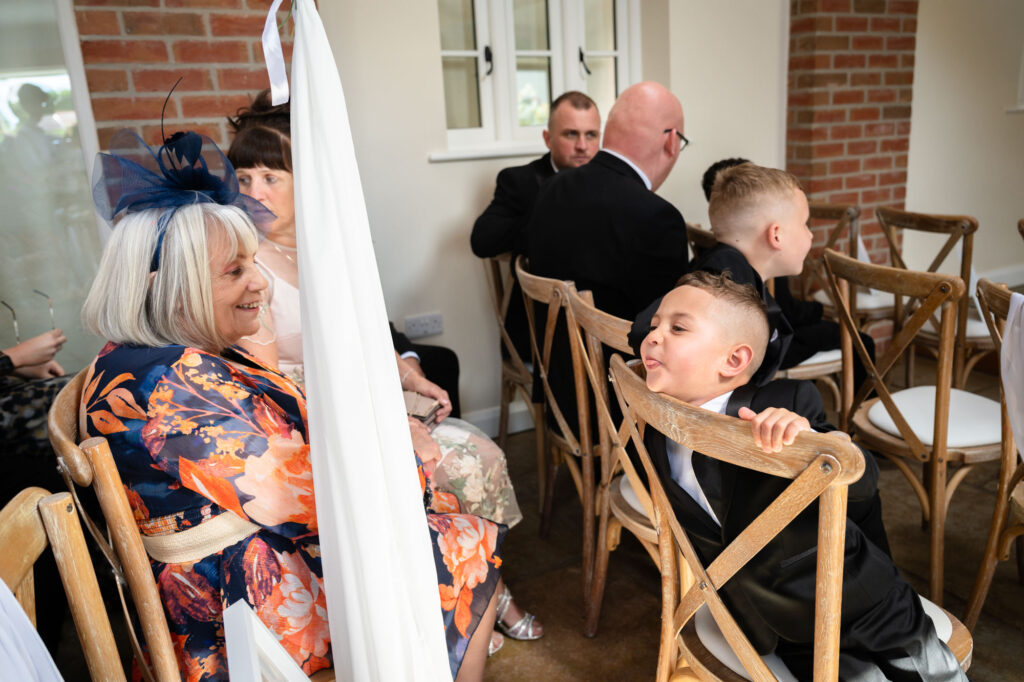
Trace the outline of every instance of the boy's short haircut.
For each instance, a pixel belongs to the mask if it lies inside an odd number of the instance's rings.
[[[725,170],[719,173],[714,185],[709,203],[709,216],[713,233],[720,238],[724,232],[732,232],[739,222],[743,224],[745,216],[758,208],[758,204],[766,197],[789,199],[795,190],[802,190],[799,180],[791,174],[783,170],[764,167],[751,163],[744,163]]]
[[[751,163],[750,160],[739,157],[734,157],[720,160],[714,163],[707,169],[702,177],[701,184],[706,200],[710,201],[711,196],[715,182],[719,174],[725,170],[744,163]]]
[[[723,328],[728,330],[739,341],[750,345],[753,352],[751,362],[745,373],[748,377],[752,376],[763,362],[769,338],[770,326],[764,302],[753,285],[735,282],[728,270],[719,275],[704,271],[693,271],[683,276],[677,283],[677,287],[688,286],[704,291],[712,296],[717,301],[726,305],[735,313],[734,320],[720,319]],[[739,320],[739,324],[729,324],[729,322]]]

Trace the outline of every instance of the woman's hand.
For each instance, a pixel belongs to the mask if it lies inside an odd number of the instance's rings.
[[[23,368],[27,369],[33,366],[48,364],[68,339],[60,329],[55,329],[22,342],[13,347],[3,351],[11,360],[15,369]],[[63,374],[62,368],[55,376],[59,376]]]
[[[440,403],[440,407],[435,416],[435,422],[439,423],[449,416],[452,410],[452,406],[448,393],[437,385],[427,379],[418,363],[411,359],[403,359],[396,353],[396,360],[403,390],[413,391],[422,395],[436,399]]]
[[[64,376],[65,372],[61,365],[56,360],[52,360],[41,364],[18,368],[14,370],[14,374],[25,379],[33,380]]]
[[[753,437],[757,446],[761,447],[763,451],[768,453],[781,451],[783,446],[792,444],[799,432],[811,430],[809,422],[806,418],[783,408],[769,408],[758,413],[746,407],[741,407],[738,413],[738,417],[751,423]]]
[[[410,432],[414,449],[416,453],[424,464],[440,458],[441,454],[440,448],[436,442],[432,439],[429,429],[420,421],[412,417],[408,417]]]

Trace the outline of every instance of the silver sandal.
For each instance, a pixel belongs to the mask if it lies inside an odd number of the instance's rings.
[[[524,611],[524,616],[510,627],[503,622],[506,613],[513,599],[508,587],[504,585],[504,590],[498,597],[496,625],[505,635],[515,640],[526,641],[536,640],[542,637],[543,632],[535,633],[534,628],[534,622],[537,618],[532,614]]]

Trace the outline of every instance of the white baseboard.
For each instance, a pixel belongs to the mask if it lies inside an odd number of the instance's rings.
[[[499,405],[462,414],[462,418],[478,427],[492,438],[496,438],[498,434],[500,417],[500,410]],[[509,410],[509,434],[533,429],[533,423],[531,414],[526,404],[519,400],[510,403]]]
[[[986,278],[993,282],[1000,283],[1005,283],[1011,287],[1015,287],[1024,284],[1024,265],[1013,265],[994,269],[983,273],[979,273],[980,277]]]

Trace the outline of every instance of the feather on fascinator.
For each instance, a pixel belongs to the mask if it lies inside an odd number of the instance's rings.
[[[276,216],[259,202],[241,193],[233,166],[210,138],[194,132],[176,132],[158,148],[150,148],[134,131],[123,129],[115,133],[110,143],[110,153],[98,153],[94,170],[93,200],[99,214],[112,225],[116,215],[152,209],[166,209],[158,219],[159,237],[151,268],[154,272],[159,265],[160,252],[166,226],[178,207],[203,203],[213,203],[241,208],[262,232],[266,232]]]

